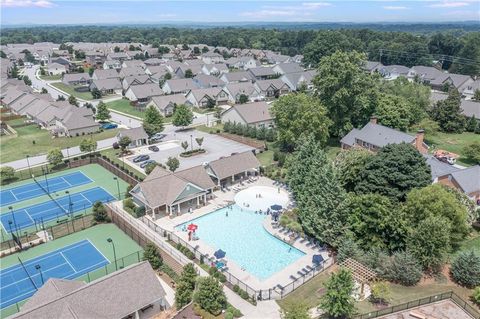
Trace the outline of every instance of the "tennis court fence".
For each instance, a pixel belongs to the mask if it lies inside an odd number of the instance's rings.
[[[118,259],[104,266],[72,280],[79,281],[83,281],[87,283],[96,280],[116,271],[137,263],[141,262],[143,259],[143,250],[140,250],[133,253]],[[1,309],[0,318],[5,318],[14,314],[20,311],[22,306],[26,301],[22,301],[5,308]]]

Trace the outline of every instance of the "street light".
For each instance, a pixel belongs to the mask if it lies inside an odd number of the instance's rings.
[[[194,135],[190,134],[191,140],[191,150],[193,153],[193,136]]]
[[[42,165],[41,169],[42,167],[42,172],[43,172],[46,184],[47,190],[48,194],[49,192],[49,188],[47,176],[46,171],[43,167]]]
[[[68,167],[70,167],[70,163],[69,156],[70,158],[69,151],[69,147],[66,148],[67,155]]]
[[[35,264],[35,269],[38,270],[39,273],[41,278],[42,284],[42,285],[44,284],[44,280],[42,270],[41,272],[41,267],[38,263],[36,266]]]
[[[118,194],[118,200],[119,200],[121,199],[120,190],[118,178],[116,176],[112,178],[116,181]]]
[[[27,165],[29,170],[29,174],[31,177],[32,174],[30,165],[29,161],[29,157],[31,156],[27,155],[26,154]]]
[[[110,238],[108,238],[107,241],[108,242],[112,244],[113,250],[114,255],[115,265],[116,270],[118,270],[117,262],[116,253],[115,246],[113,240]]]
[[[68,212],[70,216],[72,213],[72,204],[70,192],[68,190],[64,192],[68,195],[69,201],[69,207]]]

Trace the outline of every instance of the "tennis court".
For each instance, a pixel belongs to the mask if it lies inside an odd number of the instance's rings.
[[[3,308],[30,297],[50,278],[54,278],[73,279],[110,263],[103,254],[88,240],[83,240],[67,246],[66,246],[46,254],[24,261],[6,269],[0,270],[0,280],[2,284],[0,292],[0,308]],[[40,265],[40,269],[36,268]]]
[[[5,213],[0,216],[0,220],[5,230],[9,233],[26,228],[52,220],[61,218],[64,216],[86,209],[90,208],[96,201],[107,202],[111,201],[115,199],[111,194],[101,187],[95,187],[90,189],[68,195],[50,200],[11,212]],[[71,201],[71,208],[69,209],[70,199]]]
[[[44,195],[45,195],[45,190],[50,193],[68,189],[77,186],[89,183],[93,181],[80,171],[76,171],[71,173],[63,175],[45,179],[42,177],[37,177],[37,183],[35,182],[0,191],[0,204],[3,206]]]

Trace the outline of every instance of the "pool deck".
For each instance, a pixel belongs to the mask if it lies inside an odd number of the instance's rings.
[[[269,215],[263,222],[263,227],[272,235],[289,244],[307,254],[263,281],[244,270],[238,265],[227,257],[225,258],[228,262],[228,269],[231,274],[251,287],[256,290],[267,290],[276,287],[277,285],[286,286],[296,278],[302,277],[298,272],[308,266],[313,267],[312,258],[313,254],[321,254],[325,261],[325,267],[334,262],[329,256],[327,252],[311,246],[300,238],[294,241],[290,241],[288,235],[282,232],[280,228],[274,228],[271,222]],[[154,220],[157,225],[165,229],[173,232],[188,243],[188,233],[175,229],[176,226],[210,213],[226,206],[234,200],[235,191],[231,190],[226,192],[218,191],[214,192],[214,198],[210,200],[208,205],[202,207],[197,209],[192,213],[188,213],[174,218],[164,217]],[[202,254],[207,254],[212,257],[216,250],[200,240],[190,242],[191,245],[196,247]],[[264,177],[260,177],[257,181],[250,183],[245,183],[244,188],[255,186],[268,186],[277,188],[273,181]],[[280,191],[288,193],[284,188]],[[151,220],[151,216],[145,216]]]

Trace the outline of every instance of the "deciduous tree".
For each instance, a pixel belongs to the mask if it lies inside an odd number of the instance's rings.
[[[161,114],[153,105],[151,105],[146,109],[143,122],[143,127],[148,136],[150,137],[157,133],[162,132],[164,128],[163,116]]]
[[[82,140],[79,146],[81,152],[84,152],[89,153],[94,152],[97,148],[97,142],[91,138],[86,138]]]
[[[227,300],[222,288],[222,284],[216,279],[213,277],[209,276],[199,278],[197,282],[197,289],[194,295],[194,301],[203,309],[214,315],[218,315],[222,310],[226,308]]]
[[[389,94],[381,94],[378,103],[375,114],[378,118],[379,123],[385,126],[403,131],[406,131],[410,123],[410,107],[407,101],[402,97],[397,96]]]
[[[456,89],[451,89],[449,92],[449,96],[444,101],[438,101],[433,108],[431,114],[432,118],[439,123],[439,125],[442,131],[452,133],[462,133],[464,129],[465,125],[465,118],[462,113],[462,110],[460,106],[461,102],[461,97],[459,93]]]
[[[158,269],[162,265],[163,261],[162,257],[154,243],[148,243],[145,248],[143,255],[143,260],[149,262],[153,269]]]
[[[58,148],[54,148],[50,150],[49,150],[47,154],[47,161],[54,167],[59,165],[63,163],[63,159],[64,157],[60,149]]]
[[[340,181],[345,189],[350,192],[354,190],[355,186],[359,180],[360,174],[364,169],[367,162],[373,155],[372,153],[362,148],[353,148],[348,150],[342,150],[337,156],[335,160],[335,166],[338,171],[338,176]]]
[[[193,113],[191,109],[187,106],[183,104],[176,106],[172,122],[174,126],[181,127],[185,127],[189,125],[193,122]]]
[[[13,167],[9,166],[2,166],[0,169],[0,177],[2,182],[5,181],[7,181],[13,179],[15,174],[15,170]]]
[[[333,274],[324,285],[326,289],[326,293],[321,297],[320,309],[326,312],[330,316],[334,318],[347,318],[354,314],[355,310],[355,301],[352,295],[354,286],[353,276],[349,270],[342,268],[337,272]]]
[[[179,160],[177,158],[173,157],[169,157],[167,160],[166,164],[171,172],[173,172],[177,170],[180,164]]]

